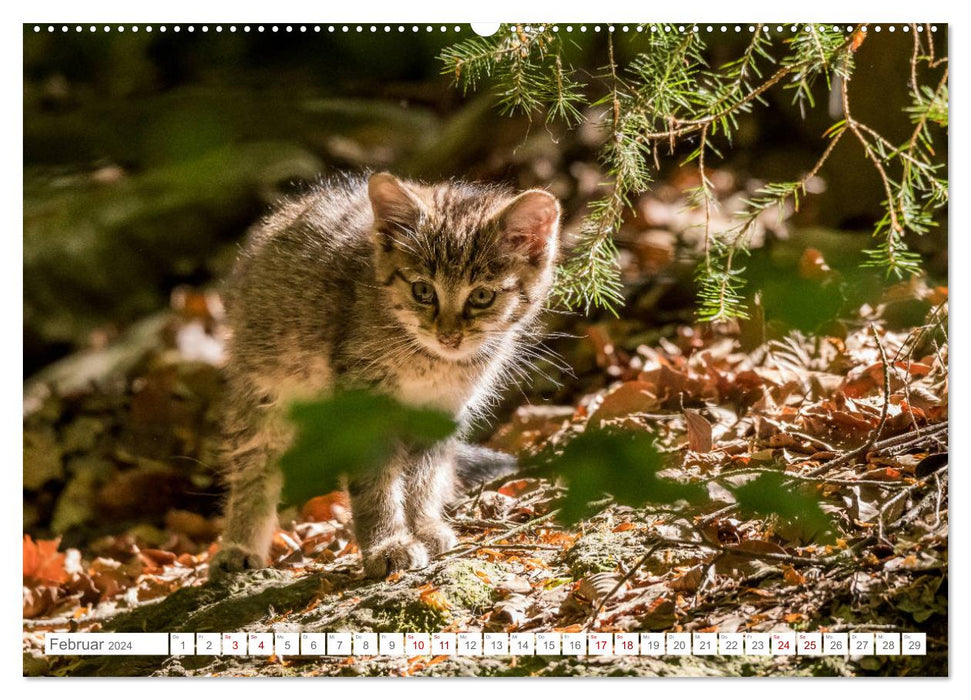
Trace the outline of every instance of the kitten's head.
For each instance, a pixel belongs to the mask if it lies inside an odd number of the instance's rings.
[[[429,353],[455,362],[490,350],[504,337],[519,330],[538,313],[550,289],[558,243],[560,207],[556,198],[544,190],[529,190],[518,195],[487,186],[449,183],[429,187],[402,181],[384,172],[371,176],[367,189],[374,214],[375,264],[378,283],[386,287],[393,312],[399,323]]]

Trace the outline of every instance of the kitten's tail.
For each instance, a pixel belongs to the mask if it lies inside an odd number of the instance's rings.
[[[515,473],[518,469],[518,461],[514,456],[480,446],[458,442],[456,449],[456,471],[461,487],[465,490],[469,490],[503,476]]]

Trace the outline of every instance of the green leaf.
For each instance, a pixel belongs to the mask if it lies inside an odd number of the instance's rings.
[[[293,444],[279,461],[284,478],[283,501],[290,505],[300,504],[312,497],[338,488],[340,475],[352,477],[368,470],[382,467],[402,444],[414,449],[428,447],[452,434],[457,426],[448,415],[436,410],[403,406],[389,397],[364,391],[347,391],[320,401],[295,403],[291,406],[290,417],[296,425],[297,433]]]
[[[568,443],[562,454],[546,466],[554,475],[565,479],[569,488],[564,502],[560,507],[562,520],[570,525],[589,515],[588,503],[611,494],[618,503],[639,507],[646,502],[669,504],[679,500],[686,500],[693,503],[703,501],[707,494],[700,485],[682,483],[658,476],[665,464],[650,435],[631,432],[611,432],[590,430]]]
[[[795,528],[803,540],[823,543],[835,541],[835,526],[831,519],[823,512],[817,499],[797,488],[786,484],[783,473],[770,473],[761,476],[734,489],[733,493],[741,510],[751,516],[760,517],[775,515],[789,525]]]

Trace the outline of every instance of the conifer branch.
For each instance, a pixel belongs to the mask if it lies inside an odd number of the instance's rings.
[[[849,35],[821,25],[807,25],[785,40],[782,54],[768,29],[759,24],[739,57],[715,69],[706,65],[706,47],[698,28],[655,25],[640,26],[637,40],[647,44],[626,65],[617,61],[612,33],[607,35],[607,63],[597,76],[576,71],[566,62],[564,44],[550,27],[507,26],[491,37],[471,39],[449,47],[441,55],[445,70],[464,91],[476,89],[486,79],[493,83],[503,112],[533,114],[545,110],[546,121],[561,120],[572,126],[582,119],[580,108],[605,107],[600,126],[609,132],[599,155],[606,194],[590,203],[571,254],[557,272],[558,299],[572,307],[616,309],[624,299],[615,239],[633,197],[647,190],[661,163],[660,147],[672,152],[689,141],[696,147],[681,162],[698,161],[699,185],[688,195],[691,206],[705,206],[704,254],[697,271],[699,319],[713,321],[745,316],[745,278],[740,263],[760,215],[771,208],[796,210],[845,133],[853,134],[885,190],[885,214],[873,230],[880,243],[868,255],[867,265],[879,266],[898,276],[917,272],[921,258],[907,247],[905,236],[922,234],[935,224],[934,212],[947,203],[947,181],[938,174],[944,164],[935,159],[931,124],[947,128],[947,57],[936,57],[928,26],[925,47],[914,24],[908,85],[913,97],[905,110],[914,124],[909,140],[897,147],[850,112],[850,84],[854,71],[854,56],[866,40],[866,24]],[[767,102],[764,95],[775,88],[790,90],[802,113],[815,107],[819,81],[839,93],[843,114],[823,135],[829,141],[813,167],[797,181],[769,183],[758,190],[727,231],[712,230],[712,210],[719,204],[705,168],[711,157],[723,158],[720,147],[731,144],[740,116]],[[921,69],[934,70],[946,66],[934,89],[921,83]]]

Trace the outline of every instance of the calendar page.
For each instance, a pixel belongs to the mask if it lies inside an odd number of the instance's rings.
[[[23,40],[23,675],[33,677],[739,677],[946,677],[949,673],[949,172],[949,47],[947,22],[771,22],[742,10],[670,19],[645,5],[578,23],[524,7],[489,22],[402,20],[403,8],[368,22],[329,21],[323,4],[298,21],[125,22],[75,8],[69,22],[24,20]]]

